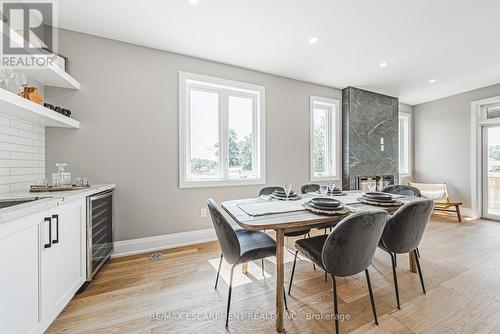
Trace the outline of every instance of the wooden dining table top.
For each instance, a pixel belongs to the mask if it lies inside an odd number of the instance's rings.
[[[329,216],[314,213],[306,210],[262,215],[258,216],[254,216],[250,215],[240,208],[241,204],[257,203],[262,202],[269,202],[269,199],[257,198],[248,198],[235,200],[225,201],[221,203],[222,207],[237,224],[242,227],[249,230],[283,229],[290,231],[319,226],[336,222],[354,213],[364,211],[381,209],[386,211],[390,214],[394,213],[401,206],[379,206],[360,203],[347,204],[346,206],[353,209],[353,212],[343,215]],[[404,203],[422,200],[422,198],[405,196],[401,196],[396,199]],[[302,198],[307,198],[321,197],[319,195],[301,194]],[[358,191],[354,192],[352,191],[347,194],[357,194],[361,197],[363,193]],[[281,201],[276,199],[270,201]]]

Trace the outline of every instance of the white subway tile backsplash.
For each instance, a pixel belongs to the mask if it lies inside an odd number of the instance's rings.
[[[16,160],[4,159],[0,159],[0,167],[17,167],[18,165],[18,161]],[[35,160],[34,163],[37,163]],[[8,155],[7,156],[8,158]]]
[[[7,125],[0,125],[0,134],[11,135],[17,135],[18,131],[18,130]]]
[[[40,180],[45,178],[45,127],[15,119],[10,118],[0,114],[0,193],[23,191],[27,190],[33,181]]]
[[[9,152],[17,151],[17,146],[16,144],[0,142],[0,150],[5,151],[11,151]]]

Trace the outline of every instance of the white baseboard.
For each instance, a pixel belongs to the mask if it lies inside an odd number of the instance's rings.
[[[178,247],[202,243],[217,240],[215,232],[213,228],[163,235],[120,241],[115,241],[113,244],[114,249],[111,257],[118,257],[143,253]]]
[[[473,210],[470,208],[461,207],[460,210],[463,216],[469,217],[476,218],[474,217],[473,216]]]

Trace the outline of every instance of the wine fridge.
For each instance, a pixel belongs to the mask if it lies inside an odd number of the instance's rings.
[[[113,249],[113,241],[112,237],[113,225],[113,190],[103,192],[87,197],[87,281],[91,281],[104,264],[109,258]]]

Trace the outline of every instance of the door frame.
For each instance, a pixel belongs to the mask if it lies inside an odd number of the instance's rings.
[[[471,195],[472,216],[475,218],[483,217],[483,196],[484,192],[483,175],[483,126],[500,125],[500,119],[488,120],[484,117],[483,106],[493,104],[500,103],[500,96],[496,96],[471,102],[471,140],[470,157],[471,179]]]

